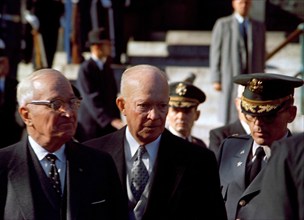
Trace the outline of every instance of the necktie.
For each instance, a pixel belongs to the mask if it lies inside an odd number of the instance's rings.
[[[260,172],[263,159],[265,155],[265,153],[263,147],[259,147],[256,149],[255,156],[256,157],[252,164],[251,170],[250,173],[250,177],[249,181],[251,182],[257,175]]]
[[[131,190],[136,201],[137,201],[140,199],[141,195],[144,190],[149,178],[149,175],[147,170],[142,160],[142,157],[146,150],[144,146],[140,146],[137,151],[137,157],[134,162],[131,171]]]
[[[52,185],[52,186],[61,198],[62,191],[61,193],[61,188],[60,177],[55,163],[57,159],[57,157],[53,154],[47,154],[46,157],[47,160],[50,161],[50,165],[51,165],[49,173],[49,178]]]
[[[245,20],[241,23],[240,24],[240,31],[245,43],[246,46],[247,44],[247,20],[243,19]]]

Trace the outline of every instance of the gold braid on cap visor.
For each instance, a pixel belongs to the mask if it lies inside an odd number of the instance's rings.
[[[199,101],[195,99],[183,97],[178,97],[180,96],[176,97],[172,97],[171,95],[170,99],[169,104],[171,103],[178,102],[184,102],[193,103],[194,105],[198,105],[199,103]]]
[[[273,100],[261,101],[252,100],[248,99],[243,96],[241,98],[241,107],[248,112],[255,113],[266,113],[271,111],[277,108],[281,104],[292,97],[292,95],[289,95],[280,99]]]

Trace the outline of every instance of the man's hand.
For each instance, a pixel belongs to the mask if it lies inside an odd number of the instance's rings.
[[[213,83],[213,88],[217,91],[221,91],[222,89],[221,83],[217,82],[215,83]]]

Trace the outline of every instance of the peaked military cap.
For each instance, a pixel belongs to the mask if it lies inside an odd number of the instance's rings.
[[[94,29],[89,32],[88,37],[88,45],[97,44],[102,43],[106,41],[109,41],[109,37],[108,37],[106,32],[104,28],[97,28],[99,29]]]
[[[273,114],[280,110],[288,100],[292,98],[294,94],[294,88],[299,87],[303,85],[303,80],[297,78],[278,74],[264,73],[255,73],[253,74],[244,74],[236,76],[233,79],[234,83],[243,85],[245,88],[241,98],[241,108],[243,113],[260,116]]]
[[[170,98],[169,105],[172,107],[187,108],[199,105],[199,104],[204,102],[206,100],[206,96],[204,92],[195,86],[188,82],[175,82],[170,84]]]

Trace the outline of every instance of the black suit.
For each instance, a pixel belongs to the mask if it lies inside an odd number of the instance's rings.
[[[246,134],[246,132],[241,123],[239,119],[234,122],[211,130],[209,132],[209,149],[213,151],[216,155],[218,153],[220,145],[224,139],[230,136],[234,136]]]
[[[162,135],[156,160],[153,172],[155,173],[147,203],[146,209],[143,215],[143,220],[160,220],[164,219],[168,220],[189,219],[226,219],[226,215],[222,198],[220,194],[218,171],[214,154],[209,150],[193,144],[174,135],[167,130],[165,130]],[[126,127],[118,131],[108,135],[86,142],[85,144],[94,148],[108,152],[112,155],[119,173],[120,179],[126,191],[126,165],[124,153],[124,144]]]
[[[18,142],[21,138],[22,133],[23,129],[23,122],[21,122],[21,119],[17,113],[17,106],[18,106],[16,98],[16,89],[18,82],[16,78],[6,77],[5,82],[5,87],[2,93],[0,91],[0,135],[1,139],[0,144],[0,148],[5,147],[14,143]]]
[[[107,134],[117,130],[111,126],[111,121],[116,118],[120,118],[120,113],[116,105],[116,99],[118,91],[113,71],[108,61],[103,65],[103,70],[100,70],[95,61],[91,58],[82,63],[79,70],[76,85],[83,99],[79,110],[78,119],[79,124],[76,138],[81,142]]]
[[[51,187],[41,166],[27,139],[23,140],[11,146],[0,150],[0,219],[29,220],[47,219],[54,220],[59,219],[61,215],[66,216],[70,216],[70,219],[126,219],[126,200],[123,199],[122,191],[113,161],[109,155],[97,152],[74,142],[70,142],[66,143],[66,156],[67,160],[66,171],[65,191],[63,197],[65,202],[61,205],[57,203],[58,199],[54,195],[54,191]]]
[[[285,220],[289,219],[298,220],[304,220],[304,177],[303,173],[304,165],[304,132],[301,133],[280,141],[276,142],[272,145],[272,154],[267,167],[265,170],[260,197],[259,204],[255,213],[254,219],[266,219]]]

